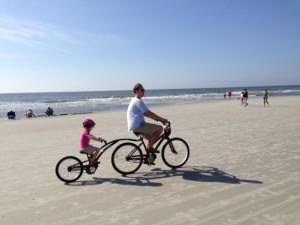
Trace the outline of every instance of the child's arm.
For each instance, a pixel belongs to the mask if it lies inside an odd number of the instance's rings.
[[[105,140],[99,137],[100,138],[98,138],[91,134],[89,134],[89,138],[92,140],[101,142]]]

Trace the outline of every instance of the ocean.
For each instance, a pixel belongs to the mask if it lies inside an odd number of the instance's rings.
[[[26,110],[32,109],[35,115],[39,116],[43,115],[48,106],[53,107],[55,115],[77,114],[117,110],[126,110],[130,100],[134,95],[132,90],[125,90],[121,91],[101,91],[79,92],[59,92],[37,93],[18,93],[0,94],[0,119],[7,119],[7,112],[11,110],[15,111],[18,118],[24,117]],[[227,87],[225,88],[204,88],[182,89],[172,89],[150,90],[146,90],[143,100],[149,108],[169,105],[208,101],[219,101],[224,99],[224,93],[227,93],[230,89],[232,92],[232,99],[237,99],[244,87]],[[254,98],[261,97],[265,88],[270,92],[270,97],[275,96],[281,96],[300,95],[300,85],[294,85],[291,86],[246,87],[249,93],[249,99]]]

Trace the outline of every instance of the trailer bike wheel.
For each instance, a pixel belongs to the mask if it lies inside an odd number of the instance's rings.
[[[118,146],[117,146],[112,155],[111,161],[112,163],[113,168],[119,173],[124,175],[131,174],[135,172],[141,167],[143,158],[142,152],[140,148],[136,145],[128,142],[129,143],[124,143]]]
[[[172,138],[167,141],[163,147],[162,152],[162,159],[164,163],[168,166],[172,168],[178,168],[184,165],[187,161],[189,157],[190,153],[189,147],[187,143],[181,138]]]
[[[81,161],[76,157],[72,156],[66,156],[59,161],[56,166],[56,174],[59,179],[64,182],[69,183],[74,182],[80,178],[83,172],[83,165]]]

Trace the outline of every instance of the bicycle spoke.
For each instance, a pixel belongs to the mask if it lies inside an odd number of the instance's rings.
[[[188,159],[189,155],[189,148],[187,144],[183,139],[179,138],[172,138],[174,139],[170,139],[164,146],[162,156],[163,160],[167,166],[174,168],[180,167],[184,165]]]
[[[120,173],[123,174],[128,174],[133,173],[138,170],[141,165],[142,157],[141,150],[135,145],[131,143],[124,143],[117,147],[114,152],[112,156],[112,164],[115,170]]]
[[[56,174],[59,179],[65,182],[73,182],[80,178],[83,172],[83,169],[81,161],[77,158],[72,156],[68,156],[59,161],[56,167]]]

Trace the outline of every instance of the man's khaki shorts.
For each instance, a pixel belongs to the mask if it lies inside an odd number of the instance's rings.
[[[143,137],[147,139],[148,141],[154,133],[160,130],[161,130],[161,126],[156,124],[146,123],[139,128],[135,130],[134,131],[134,132],[141,133]]]

